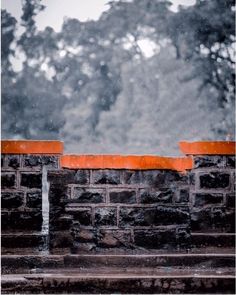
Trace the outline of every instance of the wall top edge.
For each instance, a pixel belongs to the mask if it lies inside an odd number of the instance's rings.
[[[171,157],[163,157],[147,155],[148,156],[128,155],[63,155],[60,159],[60,163],[62,168],[75,169],[119,169],[142,170],[161,169],[170,170],[183,171],[193,168],[193,159],[190,157],[175,158]]]
[[[57,154],[62,154],[63,152],[63,142],[59,141],[47,140],[2,140],[1,143],[1,153],[4,154]]]
[[[203,141],[193,142],[181,141],[179,144],[180,149],[184,154],[189,155],[235,155],[236,150],[236,146],[234,141]]]

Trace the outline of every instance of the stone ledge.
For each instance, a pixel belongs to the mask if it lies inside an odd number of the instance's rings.
[[[231,141],[207,141],[191,142],[187,142],[183,141],[179,143],[180,150],[185,154],[188,155],[234,155],[236,151],[235,142]]]
[[[1,143],[1,153],[4,154],[62,154],[63,152],[63,142],[59,141],[47,141],[43,140],[38,141],[30,140],[2,140]]]
[[[183,171],[193,168],[193,160],[189,157],[176,158],[172,157],[163,157],[147,155],[142,156],[132,155],[63,155],[60,160],[61,160],[61,168],[78,169],[119,169],[142,170],[150,170],[154,169]]]

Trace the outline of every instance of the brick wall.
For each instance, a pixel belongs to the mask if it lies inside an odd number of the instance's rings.
[[[48,178],[50,183],[49,199],[50,203],[50,247],[70,247],[74,249],[94,250],[98,248],[110,248],[117,247],[134,249],[138,247],[159,248],[169,248],[188,244],[189,236],[188,232],[190,220],[188,201],[188,177],[177,172],[168,170],[147,170],[143,171],[131,170],[99,170],[64,169],[54,172],[49,172]]]
[[[55,149],[51,149],[54,145],[57,149],[62,143],[46,142],[38,142],[34,143],[39,147],[39,150],[32,149],[32,142],[27,142],[21,141],[17,142],[17,146],[14,145],[15,142],[9,141],[4,141],[2,144],[1,167],[1,210],[2,246],[4,247],[14,243],[17,247],[17,240],[15,239],[16,235],[20,241],[19,247],[23,246],[23,242],[22,235],[34,232],[41,232],[43,219],[42,216],[42,186],[43,166],[47,169],[59,169],[59,154],[53,154]],[[32,243],[25,241],[31,246]],[[21,238],[18,237],[20,233]]]
[[[81,252],[100,252],[112,249],[112,251],[147,251],[151,249],[160,250],[185,250],[193,247],[213,245],[217,246],[233,244],[235,196],[234,176],[235,178],[235,146],[233,142],[215,142],[181,143],[181,149],[187,156],[180,158],[171,158],[151,156],[75,156],[66,155],[60,156],[60,167],[58,166],[60,149],[48,143],[48,149],[39,149],[39,143],[31,144],[31,149],[27,148],[19,149],[19,142],[13,142],[10,146],[3,142],[2,167],[2,230],[6,231],[29,230],[40,230],[42,225],[42,167],[46,166],[48,170],[50,214],[49,225],[50,251],[54,253],[61,250],[74,253]]]

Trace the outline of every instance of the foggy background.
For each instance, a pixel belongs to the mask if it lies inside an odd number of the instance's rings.
[[[233,0],[171,0],[126,0],[121,1],[93,0],[22,0],[3,0],[2,5],[1,17],[2,98],[1,104],[2,116],[2,139],[56,139],[65,141],[65,149],[67,153],[112,153],[174,155],[178,154],[178,140],[234,140],[234,96],[235,86],[234,61],[235,30],[234,19],[235,8]]]

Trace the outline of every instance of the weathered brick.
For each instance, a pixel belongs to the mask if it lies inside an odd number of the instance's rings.
[[[131,236],[131,235],[130,231],[114,230],[105,230],[103,229],[99,231],[98,238],[98,242],[97,242],[99,247],[107,248],[120,247],[132,247]]]
[[[164,189],[155,190],[151,189],[141,189],[140,191],[140,195],[141,203],[147,204],[156,203],[171,203],[173,198],[174,192],[172,189],[166,188]]]
[[[16,178],[15,173],[8,173],[2,172],[1,175],[1,187],[2,189],[7,188],[14,188],[16,184]]]
[[[211,211],[212,223],[213,223],[215,228],[223,229],[222,230],[222,231],[229,232],[235,232],[235,212],[234,208],[228,209],[227,209],[224,207],[213,207]]]
[[[182,175],[179,173],[174,171],[164,170],[149,170],[145,171],[125,171],[124,174],[124,179],[125,183],[130,184],[142,184],[149,185],[153,187],[167,187],[175,182],[181,181],[187,184],[187,176]]]
[[[178,194],[176,194],[176,202],[179,203],[185,203],[189,201],[189,189],[187,188],[183,189],[180,189]]]
[[[87,170],[79,170],[65,169],[61,169],[57,171],[49,171],[48,174],[48,180],[50,183],[62,185],[60,184],[87,184],[89,181],[89,171]]]
[[[64,248],[73,247],[73,238],[70,232],[68,231],[57,231],[55,232],[51,232],[50,234],[50,238],[49,242],[50,248]]]
[[[1,204],[2,208],[9,208],[7,209],[13,208],[17,208],[23,205],[24,203],[24,193],[22,192],[2,192],[1,195]]]
[[[73,202],[84,203],[101,203],[105,201],[105,189],[97,189],[81,188],[75,187],[74,190],[73,198]]]
[[[116,208],[106,207],[103,207],[99,208],[95,208],[95,225],[98,226],[115,226],[117,223]]]
[[[60,185],[56,184],[52,183],[54,184],[50,184],[49,193],[49,200],[50,204],[54,205],[58,205],[61,203],[63,203],[70,200],[71,199],[70,194],[70,193],[67,186],[63,184]]]
[[[32,155],[25,155],[23,158],[23,164],[25,167],[36,168],[41,168],[42,166],[46,166],[49,168],[58,168],[58,162],[59,160],[57,156],[50,156]]]
[[[9,223],[8,228],[13,229],[21,229],[26,231],[29,230],[41,230],[42,220],[42,213],[38,211],[30,211],[26,212],[18,211],[16,212],[10,212],[9,217]]]
[[[201,206],[210,205],[210,206],[215,204],[219,204],[223,202],[223,195],[221,194],[217,194],[202,193],[198,193],[194,194],[194,196],[195,201],[194,204],[196,206]]]
[[[76,209],[71,209],[65,210],[73,216],[73,220],[79,222],[79,224],[86,226],[88,226],[92,224],[91,208],[80,208],[76,207]]]
[[[233,232],[234,230],[234,210],[226,210],[226,208],[222,207],[207,207],[205,208],[194,208],[192,212],[191,213],[191,227],[193,231],[200,232]]]
[[[181,207],[165,206],[156,206],[158,207],[141,208],[143,207],[136,208],[132,208],[124,207],[120,208],[120,226],[124,227],[135,226],[170,225],[189,223],[189,215],[187,207],[185,208]]]
[[[97,184],[120,184],[120,173],[122,173],[118,170],[94,170],[92,173],[92,183]]]
[[[226,197],[226,206],[229,207],[235,208],[235,194],[227,194]]]
[[[226,159],[226,166],[232,168],[236,169],[235,168],[235,156],[227,156]]]
[[[188,184],[191,185],[195,185],[195,173],[189,172],[188,175]]]
[[[20,157],[17,155],[7,155],[6,158],[6,166],[12,168],[16,169],[20,167]]]
[[[69,214],[60,214],[62,215],[58,218],[57,219],[56,223],[54,223],[53,229],[56,230],[70,230],[73,222],[73,216]]]
[[[1,166],[2,168],[5,167],[5,155],[2,155],[1,153]]]
[[[225,167],[225,157],[223,156],[217,156],[213,155],[215,156],[195,156],[194,159],[194,167],[197,168],[203,168],[214,167],[221,168]]]
[[[186,247],[190,248],[191,246],[191,239],[190,228],[188,227],[177,227],[176,232],[176,240],[178,245],[182,247]]]
[[[138,246],[143,248],[154,249],[163,249],[161,250],[176,248],[176,243],[177,245],[176,238],[176,234],[174,228],[173,230],[167,229],[157,230],[150,229],[146,230],[135,230],[134,233],[134,243]]]
[[[87,170],[77,170],[75,176],[75,184],[88,184],[89,182],[89,171]]]
[[[230,175],[226,173],[216,172],[208,172],[210,173],[202,174],[200,176],[200,187],[203,188],[210,189],[225,188],[229,187],[230,183]]]
[[[42,186],[42,173],[28,173],[24,172],[26,173],[21,173],[21,186],[31,188],[41,188]]]
[[[84,243],[85,242],[95,242],[97,234],[96,235],[96,230],[84,229],[81,228],[76,231],[72,229],[72,233],[73,237],[76,241]]]
[[[109,195],[110,197],[110,202],[113,203],[125,203],[129,204],[136,203],[136,192],[133,190],[122,190],[118,191],[118,190],[116,191],[111,191]]]
[[[5,211],[1,210],[1,229],[4,230],[8,229],[9,225],[9,213]]]
[[[26,195],[26,203],[27,207],[32,208],[41,208],[42,210],[42,191],[40,190],[36,190],[38,191],[28,192]]]

